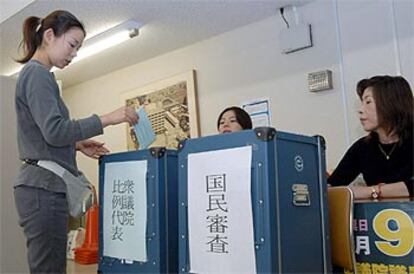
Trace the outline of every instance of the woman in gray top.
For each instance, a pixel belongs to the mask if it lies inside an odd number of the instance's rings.
[[[73,174],[78,176],[78,171],[76,163],[76,151],[80,151],[89,157],[96,158],[108,152],[103,143],[88,139],[103,133],[103,128],[107,126],[127,122],[132,125],[138,123],[138,116],[133,108],[124,106],[112,112],[102,116],[93,115],[84,119],[74,120],[70,119],[69,112],[60,96],[58,87],[53,74],[50,70],[53,66],[63,69],[75,58],[86,34],[83,24],[73,15],[66,11],[54,11],[43,19],[33,16],[26,19],[23,26],[23,43],[24,57],[16,61],[25,64],[19,75],[16,88],[17,135],[20,160],[25,161],[16,180],[14,194],[20,223],[27,239],[28,261],[31,273],[66,273],[66,249],[67,239],[68,209],[65,184],[62,179],[50,171],[36,165],[36,160],[48,160],[56,162]]]

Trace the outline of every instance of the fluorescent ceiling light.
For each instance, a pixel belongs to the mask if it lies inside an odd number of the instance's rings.
[[[96,54],[116,45],[120,44],[132,38],[136,37],[139,33],[139,28],[143,25],[139,23],[131,20],[122,23],[104,31],[91,37],[86,37],[83,45],[71,63],[75,63],[92,55]],[[18,74],[23,66],[21,66],[16,70],[6,75],[7,76],[13,76]],[[55,71],[58,69],[54,66],[51,71]]]
[[[139,28],[143,25],[139,23],[131,20],[122,23],[116,26],[98,34],[89,38],[86,38],[82,47],[79,51],[77,55],[72,62],[76,62],[81,60],[94,54],[96,54],[109,48],[115,46],[132,38],[136,37],[139,33]]]

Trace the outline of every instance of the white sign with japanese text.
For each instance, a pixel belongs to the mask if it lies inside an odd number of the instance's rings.
[[[188,221],[190,268],[190,273],[247,273],[252,274],[256,273],[254,243],[252,207],[251,196],[251,173],[252,151],[251,145],[236,148],[189,154],[188,158]]]
[[[103,215],[103,255],[106,256],[124,260],[145,262],[147,259],[146,249],[147,199],[146,179],[147,163],[145,159],[140,161],[130,161],[106,163],[105,165]]]

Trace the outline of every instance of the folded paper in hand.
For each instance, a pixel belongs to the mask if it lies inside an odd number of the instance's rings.
[[[142,105],[137,111],[137,113],[139,117],[139,121],[138,123],[134,125],[134,130],[139,144],[139,148],[141,149],[145,149],[147,148],[155,141],[156,137],[150,121],[146,112],[145,111],[144,107]]]

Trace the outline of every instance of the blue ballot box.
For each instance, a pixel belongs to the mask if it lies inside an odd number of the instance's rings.
[[[152,149],[106,155],[100,158],[99,169],[99,199],[100,203],[99,226],[99,258],[98,273],[177,273],[178,258],[177,207],[177,155],[176,151],[159,148],[150,148]]]
[[[181,273],[331,273],[331,264],[327,218],[327,189],[325,167],[325,147],[323,138],[319,136],[311,137],[281,132],[271,128],[258,128],[256,129],[186,140],[180,144],[178,155],[179,175],[179,269]]]

